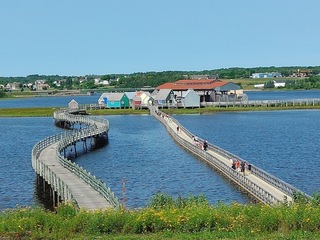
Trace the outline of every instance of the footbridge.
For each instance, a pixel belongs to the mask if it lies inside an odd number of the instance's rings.
[[[252,164],[248,165],[244,172],[242,172],[236,169],[232,168],[232,161],[248,162],[233,154],[212,144],[209,143],[206,151],[202,148],[203,139],[199,138],[197,142],[194,141],[193,136],[196,136],[190,132],[175,119],[171,116],[164,113],[154,106],[149,106],[150,114],[160,121],[166,128],[175,141],[188,151],[196,156],[207,164],[223,174],[226,177],[246,192],[257,201],[270,205],[274,205],[276,204],[293,202],[295,194],[301,194],[307,198],[311,198],[309,196],[293,186],[259,168]]]
[[[54,204],[61,201],[68,202],[72,202],[76,203],[78,207],[88,210],[94,210],[111,208],[115,208],[119,207],[119,202],[112,191],[100,180],[67,158],[67,152],[69,147],[76,156],[80,146],[83,152],[87,152],[91,147],[107,143],[108,139],[109,122],[104,119],[95,118],[83,115],[83,112],[76,110],[65,109],[54,112],[54,123],[61,127],[70,128],[70,130],[56,135],[50,136],[42,140],[35,145],[32,150],[32,166],[37,174],[38,180],[44,185],[46,182],[51,188],[51,196]],[[74,127],[79,125],[78,130]]]

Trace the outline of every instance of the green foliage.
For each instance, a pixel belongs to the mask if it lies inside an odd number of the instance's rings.
[[[170,196],[160,193],[158,193],[154,196],[153,196],[149,203],[147,205],[148,207],[156,209],[165,208],[183,208],[187,206],[194,205],[209,205],[209,203],[205,197],[203,195],[195,196],[190,195],[188,198],[180,197],[179,197],[175,199]]]
[[[186,233],[192,239],[219,239],[223,238],[236,239],[279,239],[289,235],[289,239],[305,238],[317,238],[320,234],[320,213],[319,196],[317,192],[315,200],[303,204],[299,203],[271,206],[260,204],[250,204],[246,205],[234,203],[230,204],[219,203],[215,205],[210,205],[203,195],[185,198],[179,197],[175,199],[163,194],[158,194],[152,198],[146,208],[133,210],[124,209],[100,211],[85,211],[72,205],[60,205],[56,212],[50,212],[39,208],[21,207],[0,212],[0,239],[91,239],[96,238],[139,239],[145,236],[161,239],[164,235],[168,239],[185,239]]]
[[[0,98],[2,98],[6,97],[6,93],[1,89],[0,90]]]
[[[302,66],[280,67],[271,66],[269,67],[243,68],[236,68],[238,67],[198,71],[174,71],[152,72],[141,72],[129,74],[96,75],[78,76],[70,76],[48,75],[50,76],[36,74],[25,77],[0,77],[0,84],[5,84],[11,82],[18,82],[22,84],[27,83],[33,83],[37,80],[45,80],[52,88],[55,87],[58,89],[95,89],[100,86],[94,85],[94,79],[100,77],[101,80],[110,80],[110,86],[113,86],[121,88],[139,88],[146,86],[156,87],[167,82],[173,82],[177,80],[190,78],[191,75],[200,75],[215,76],[221,79],[237,79],[240,84],[242,84],[244,79],[250,79],[251,73],[268,72],[280,72],[283,77],[288,77],[297,72],[298,69],[306,69],[310,72],[311,76],[310,78],[299,78],[299,80],[292,79],[286,81],[287,88],[292,89],[309,89],[320,88],[319,80],[320,66],[307,66],[309,67]],[[63,80],[66,80],[61,82],[61,86],[57,87],[52,83],[55,81]],[[83,82],[80,84],[80,79]],[[116,79],[120,79],[117,82]]]

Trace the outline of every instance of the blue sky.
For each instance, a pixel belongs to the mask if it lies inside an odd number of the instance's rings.
[[[119,0],[9,0],[0,2],[0,76],[26,76],[31,74],[58,75],[75,75],[104,74],[180,70],[193,71],[234,67],[285,66],[319,66],[320,52],[320,0],[314,0]]]

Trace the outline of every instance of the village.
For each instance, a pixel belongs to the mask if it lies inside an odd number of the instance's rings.
[[[168,108],[172,107],[183,108],[198,108],[201,106],[201,102],[222,102],[247,100],[247,98],[240,86],[231,82],[222,81],[214,79],[202,79],[192,80],[189,79],[185,80],[179,80],[175,82],[162,84],[150,93],[149,91],[119,92],[109,92],[101,94],[98,100],[99,106],[104,106],[107,108],[127,108],[140,109],[147,108],[151,105],[155,105],[161,108]]]

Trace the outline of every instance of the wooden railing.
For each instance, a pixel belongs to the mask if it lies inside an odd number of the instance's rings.
[[[32,150],[32,165],[36,172],[48,182],[63,200],[77,201],[74,198],[70,189],[49,167],[39,160],[39,156],[42,150],[43,150],[51,144],[58,143],[56,151],[56,154],[59,159],[60,164],[76,175],[88,184],[99,193],[112,205],[116,208],[120,206],[119,202],[112,191],[100,180],[75,163],[63,157],[60,153],[69,146],[90,137],[102,136],[108,133],[109,127],[109,122],[104,119],[95,118],[79,115],[73,115],[70,111],[64,110],[59,110],[54,113],[54,121],[67,121],[71,123],[78,123],[85,124],[86,128],[74,131],[64,132],[64,133],[51,136],[37,143]]]
[[[257,185],[238,171],[234,171],[230,166],[226,164],[222,161],[209,154],[198,147],[182,138],[179,134],[170,127],[167,120],[156,113],[156,109],[154,107],[150,107],[150,111],[153,116],[157,118],[160,122],[164,124],[170,134],[180,145],[212,166],[217,170],[221,172],[226,176],[245,190],[253,196],[258,199],[262,202],[268,204],[273,204],[283,202],[287,200],[284,198],[280,199],[272,195],[273,194]],[[311,197],[291,185],[266,172],[259,168],[251,164],[251,168],[252,174],[254,174],[263,180],[281,191],[291,197],[293,197],[294,193],[300,193],[309,199]],[[232,154],[225,150],[214,145],[209,143],[208,146],[208,150],[212,150],[221,156],[227,159],[232,159],[236,160],[245,161],[234,154]],[[170,121],[174,121],[185,134],[191,139],[194,134],[193,134],[176,120],[170,116]],[[162,115],[167,115],[159,110],[157,110],[158,114],[160,111]],[[204,141],[203,139],[199,138],[199,141]]]
[[[223,107],[251,107],[249,106],[258,107],[277,107],[298,106],[320,106],[320,98],[311,98],[309,99],[298,99],[278,100],[248,100],[238,101],[218,102],[203,102],[202,101],[201,106],[206,107],[204,106]]]

